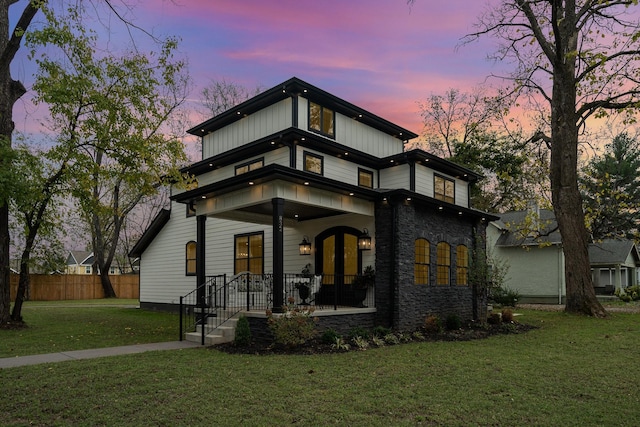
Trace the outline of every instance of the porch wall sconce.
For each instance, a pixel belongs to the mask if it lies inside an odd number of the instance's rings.
[[[311,244],[306,235],[305,234],[302,241],[299,245],[299,252],[301,256],[310,255],[311,253]]]
[[[362,251],[369,250],[371,250],[371,237],[368,232],[368,228],[364,228],[363,232],[358,238],[358,249]]]

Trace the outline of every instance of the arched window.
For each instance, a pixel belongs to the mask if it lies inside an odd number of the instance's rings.
[[[466,286],[468,285],[468,269],[469,265],[468,248],[464,245],[458,245],[456,252],[456,266],[457,276],[456,274],[457,281],[457,285]]]
[[[436,283],[438,285],[449,285],[450,283],[451,250],[449,244],[445,242],[440,242],[437,246],[437,260]]]
[[[415,240],[414,278],[416,284],[429,284],[430,247],[429,241],[423,238],[419,238]]]
[[[191,241],[186,244],[185,260],[186,258],[186,275],[191,276],[196,275],[196,241]]]

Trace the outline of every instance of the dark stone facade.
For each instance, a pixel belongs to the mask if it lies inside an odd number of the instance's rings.
[[[404,198],[389,198],[376,206],[376,306],[377,310],[376,323],[399,330],[414,330],[423,325],[427,315],[438,315],[443,321],[448,315],[456,314],[463,322],[480,316],[478,309],[483,303],[472,285],[456,285],[456,249],[459,244],[468,247],[470,263],[475,244],[476,236],[485,237],[486,225],[479,217],[444,209],[440,210],[432,203],[425,203],[415,199],[409,202]],[[414,282],[414,247],[416,238],[428,239],[430,246],[429,284],[417,286]],[[450,285],[436,285],[436,247],[438,243],[445,241],[451,246]]]

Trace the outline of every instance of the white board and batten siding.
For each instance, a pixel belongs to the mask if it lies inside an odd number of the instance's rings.
[[[303,147],[298,146],[296,156],[297,162],[296,169],[300,170],[304,170],[304,153],[307,152],[323,158],[323,177],[335,180],[351,185],[358,185],[358,172],[359,168],[369,171],[373,173],[373,182],[375,188],[377,181],[377,170],[366,167],[363,167],[356,163],[349,161],[348,159],[325,155],[319,152]]]
[[[430,168],[418,164],[415,168],[415,192],[431,197],[435,197],[434,178],[435,172]],[[436,174],[452,180],[455,182],[455,190],[454,199],[456,205],[469,208],[468,186],[467,182],[439,172]]]
[[[403,141],[369,126],[359,122],[355,119],[336,112],[335,117],[334,129],[335,139],[327,137],[325,137],[328,142],[336,142],[359,151],[367,153],[377,157],[385,157],[403,152]],[[302,130],[308,130],[309,101],[303,97],[298,97],[298,127]]]
[[[289,97],[277,103],[267,107],[203,137],[203,158],[208,158],[228,151],[264,137],[268,136],[292,126],[292,102]]]
[[[403,164],[380,170],[380,188],[391,189],[401,189],[410,190],[410,166],[406,164]]]

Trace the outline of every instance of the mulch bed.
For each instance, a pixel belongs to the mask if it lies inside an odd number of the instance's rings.
[[[339,353],[345,352],[350,350],[340,350],[335,348],[330,344],[322,342],[319,337],[299,347],[288,348],[267,342],[255,342],[247,346],[239,346],[232,343],[219,344],[209,348],[231,354],[241,354],[264,355],[286,354],[305,355]],[[414,342],[427,341],[431,342],[438,341],[467,341],[487,338],[491,336],[503,334],[516,334],[525,333],[538,327],[516,322],[509,323],[475,325],[471,325],[465,328],[451,331],[443,331],[439,333],[429,333],[422,332],[424,339],[414,339],[409,342]],[[358,347],[351,343],[351,351],[358,351]],[[370,341],[370,348],[376,348],[376,345]],[[388,345],[403,345],[402,344],[385,344]]]

